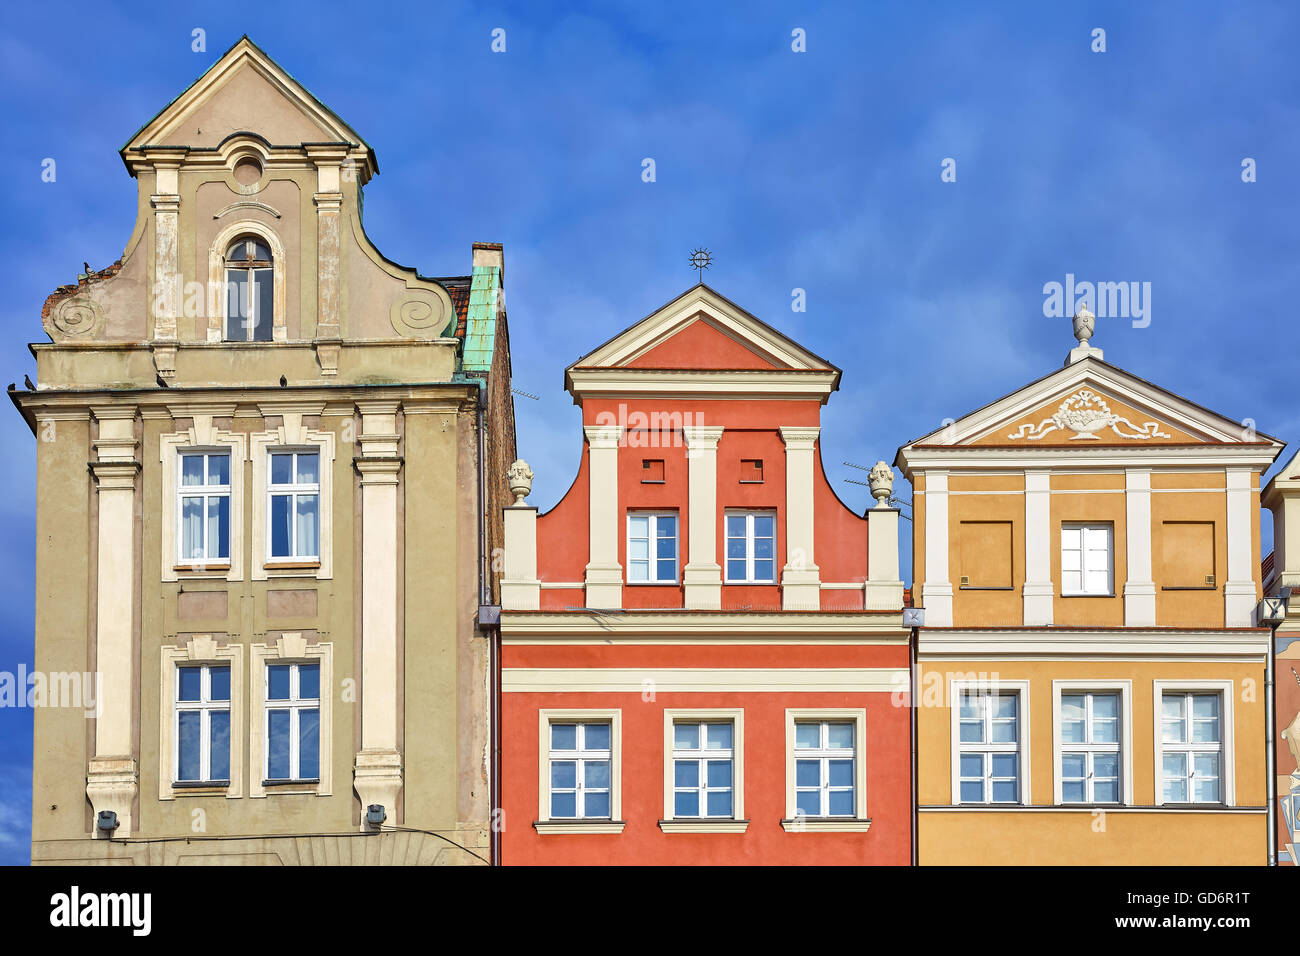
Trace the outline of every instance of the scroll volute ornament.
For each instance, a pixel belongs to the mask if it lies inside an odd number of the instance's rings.
[[[507,474],[509,491],[516,497],[515,504],[522,505],[525,499],[531,492],[534,474],[524,459],[518,459],[509,467]]]

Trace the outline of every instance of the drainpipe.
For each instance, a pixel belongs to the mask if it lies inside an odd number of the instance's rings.
[[[1266,711],[1266,763],[1267,785],[1266,792],[1268,803],[1266,818],[1268,830],[1267,847],[1267,865],[1274,868],[1277,864],[1277,812],[1276,745],[1275,676],[1276,635],[1279,624],[1274,623],[1270,629],[1270,639],[1266,665],[1265,697]]]
[[[909,649],[910,717],[910,763],[911,803],[910,813],[911,819],[911,866],[919,866],[918,825],[919,821],[918,796],[917,709],[918,705],[917,680],[917,653],[919,628],[913,626],[911,630]]]
[[[500,697],[499,650],[500,633],[499,615],[491,622],[483,621],[483,610],[493,605],[490,583],[490,556],[487,549],[487,508],[486,465],[487,439],[485,427],[486,388],[480,382],[476,411],[478,442],[477,469],[479,580],[480,627],[485,629],[488,642],[489,760],[489,832],[491,865],[500,866],[500,838],[497,815],[500,804],[500,736],[499,731]]]

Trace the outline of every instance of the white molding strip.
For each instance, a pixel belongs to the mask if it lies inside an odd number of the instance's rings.
[[[641,692],[651,685],[657,692],[869,692],[891,693],[907,688],[909,671],[905,668],[628,668],[503,668],[501,689],[506,692]]]

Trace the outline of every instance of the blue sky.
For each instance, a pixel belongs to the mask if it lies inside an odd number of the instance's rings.
[[[36,372],[25,343],[41,339],[40,304],[54,287],[119,257],[133,224],[136,190],[116,154],[122,143],[245,32],[368,139],[383,171],[366,189],[366,230],[388,257],[433,275],[467,273],[471,241],[503,242],[516,384],[541,400],[517,399],[521,451],[538,474],[533,502],[547,508],[569,487],[580,454],[579,416],[561,387],[564,366],[694,283],[686,256],[699,244],[714,252],[711,286],[845,370],[823,420],[823,459],[840,496],[859,509],[870,497],[840,461],[892,460],[896,447],[1059,366],[1072,343],[1068,320],[1043,317],[1043,283],[1066,279],[1151,282],[1151,325],[1101,318],[1094,341],[1113,363],[1284,440],[1300,437],[1300,411],[1284,336],[1293,331],[1300,249],[1295,168],[1300,160],[1299,77],[1292,48],[1300,12],[1286,3],[639,3],[159,5],[147,14],[97,3],[19,5],[8,11],[0,42],[0,105],[8,146],[0,156],[0,212],[8,291],[0,301],[0,385]],[[12,452],[0,459],[0,671],[32,666],[34,441],[16,413],[0,414],[0,435]],[[30,711],[0,710],[0,863],[28,860],[31,746]],[[943,159],[956,159],[957,182],[940,182]],[[491,52],[491,30],[506,30],[506,53]],[[41,182],[43,158],[56,159],[57,181]],[[791,311],[792,289],[806,290],[807,312]],[[1256,160],[1257,182],[1242,183],[1243,158]],[[793,29],[806,30],[806,53],[791,51]],[[1091,52],[1095,27],[1106,30],[1106,53]],[[193,29],[205,29],[207,52],[191,51]],[[656,182],[641,181],[644,158],[656,160]]]

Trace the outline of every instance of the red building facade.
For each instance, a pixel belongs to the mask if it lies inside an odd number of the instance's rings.
[[[856,515],[838,499],[824,475],[819,452],[820,409],[839,385],[840,371],[700,284],[579,360],[566,371],[566,385],[582,412],[585,445],[577,476],[564,498],[543,516],[524,502],[532,475],[521,461],[510,472],[517,503],[507,509],[501,626],[501,862],[505,864],[714,863],[908,864],[910,857],[909,633],[902,626],[903,587],[898,568],[898,511],[886,506],[892,473],[883,464],[872,475],[879,506]]]

